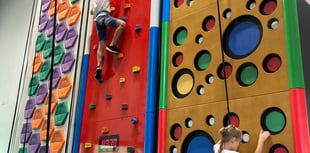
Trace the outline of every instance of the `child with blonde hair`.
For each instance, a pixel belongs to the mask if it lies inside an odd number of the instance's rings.
[[[226,127],[220,129],[219,132],[221,136],[221,138],[218,143],[214,145],[214,152],[217,153],[238,153],[237,151],[239,147],[239,145],[242,139],[242,133],[240,129],[231,124]],[[263,147],[265,141],[270,135],[271,134],[267,131],[261,131],[260,133],[258,142],[257,147],[255,151],[255,153],[262,153]]]

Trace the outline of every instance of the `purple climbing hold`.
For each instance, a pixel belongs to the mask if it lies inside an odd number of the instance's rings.
[[[46,33],[47,37],[48,37],[52,36],[53,32],[54,27],[53,29],[54,23],[54,17],[52,17],[52,18],[48,20],[47,26],[46,29]],[[56,20],[56,25],[55,25],[57,28],[57,22]]]
[[[36,134],[32,134],[29,141],[28,148],[28,153],[37,153],[38,150],[41,144],[40,135],[40,133],[34,133]]]
[[[54,69],[53,72],[52,89],[53,88],[54,89],[55,87],[56,89],[61,78],[61,75],[60,68],[58,67]],[[48,86],[50,86],[50,81],[49,79]]]
[[[65,73],[71,71],[72,68],[75,62],[75,56],[73,51],[71,51],[67,52],[64,56],[64,58],[61,66],[62,68],[62,73]]]
[[[52,1],[49,0],[41,0],[41,8],[44,13],[47,9],[48,11],[49,5],[50,7],[50,2]]]
[[[36,107],[35,104],[35,100],[33,99],[29,99],[29,101],[28,99],[25,107],[24,116],[25,120],[26,119],[32,118],[32,116]]]
[[[22,129],[20,139],[20,143],[27,143],[32,133],[32,124],[30,123],[24,123]]]
[[[38,105],[43,104],[44,101],[48,93],[48,89],[46,84],[41,84],[38,89],[36,97],[36,104]]]
[[[47,153],[45,152],[46,150],[46,146],[41,146],[38,152],[39,153]],[[48,153],[50,153],[50,150],[48,150]]]
[[[59,42],[63,40],[66,33],[68,29],[67,30],[67,26],[65,22],[63,22],[59,24],[56,29],[56,37],[55,35],[56,39],[55,38],[56,42]]]
[[[44,14],[40,17],[38,30],[40,31],[38,32],[42,32],[44,29],[45,31],[46,25],[47,27],[48,17],[46,13],[42,13]]]
[[[69,29],[65,37],[65,41],[64,44],[66,49],[68,49],[74,46],[75,43],[78,37],[78,33],[76,29],[77,28],[71,28],[73,29]]]

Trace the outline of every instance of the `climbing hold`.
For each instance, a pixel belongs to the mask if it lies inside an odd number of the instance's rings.
[[[113,11],[115,11],[115,7],[113,6],[111,6],[110,9],[111,13]]]
[[[96,45],[95,43],[92,48],[94,50],[92,51],[97,51],[98,47],[97,43]]]
[[[134,73],[141,71],[140,70],[140,66],[133,66],[132,71]]]
[[[138,121],[137,118],[133,117],[131,120],[131,123],[135,125],[135,123],[136,125]]]
[[[84,145],[84,148],[87,149],[92,147],[92,144],[88,142],[87,141]]]
[[[122,59],[124,56],[124,54],[122,53],[118,53],[117,57],[118,59]]]
[[[121,20],[126,21],[126,17],[124,15],[123,17],[122,15]]]
[[[125,83],[125,78],[123,77],[120,78],[120,83]]]
[[[140,31],[142,29],[142,25],[140,24],[136,24],[135,27],[135,31]]]
[[[111,100],[112,98],[112,94],[109,93],[105,95],[105,99],[107,100]]]
[[[92,110],[94,110],[96,108],[96,104],[93,103],[89,105],[89,109]]]
[[[127,153],[134,153],[135,149],[134,147],[130,146],[128,146],[127,149]]]
[[[121,104],[121,109],[124,110],[128,110],[128,104],[124,103]]]
[[[103,127],[101,131],[102,134],[108,134],[109,132],[109,128],[107,127]]]

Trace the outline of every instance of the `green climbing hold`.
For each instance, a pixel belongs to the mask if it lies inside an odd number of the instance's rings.
[[[54,122],[56,126],[64,125],[65,122],[68,115],[68,109],[67,102],[61,102],[63,103],[59,103],[57,106],[55,111]]]
[[[34,76],[30,81],[28,88],[28,96],[33,96],[36,92],[38,88],[39,84],[39,80],[38,76]]]
[[[45,44],[46,40],[45,39],[46,37],[44,32],[39,35],[38,36],[36,41],[35,50],[36,52],[40,52],[43,48]]]

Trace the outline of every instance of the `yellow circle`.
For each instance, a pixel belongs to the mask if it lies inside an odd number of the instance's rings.
[[[183,74],[178,80],[177,85],[177,89],[180,94],[184,95],[188,94],[191,90],[193,86],[193,81],[194,83],[193,77],[189,74]]]

